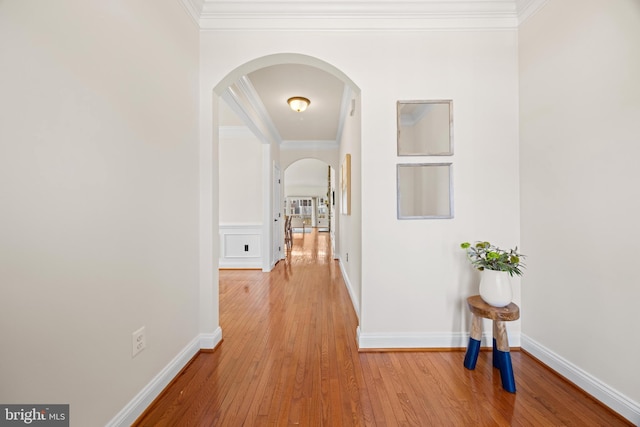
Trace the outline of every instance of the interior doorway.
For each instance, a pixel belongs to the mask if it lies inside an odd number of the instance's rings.
[[[251,82],[246,78],[251,72],[280,64],[300,64],[314,68],[332,76],[343,83],[344,89],[338,109],[341,117],[353,116],[354,106],[359,104],[359,89],[346,75],[332,65],[313,57],[297,54],[276,54],[259,58],[239,66],[222,79],[215,87],[211,113],[211,147],[206,144],[206,130],[201,149],[202,158],[207,158],[210,150],[213,165],[201,164],[201,187],[203,195],[201,210],[202,235],[201,240],[201,293],[202,325],[210,325],[209,320],[217,319],[219,311],[218,276],[216,272],[220,266],[220,257],[224,255],[224,245],[228,242],[234,242],[234,237],[221,234],[222,225],[216,209],[227,202],[221,199],[226,190],[219,189],[218,174],[223,164],[217,154],[223,129],[242,128],[252,133],[262,146],[262,174],[259,179],[263,191],[259,203],[254,203],[252,210],[260,212],[260,219],[248,224],[231,224],[236,227],[245,227],[245,231],[236,233],[235,239],[244,239],[251,235],[260,239],[262,252],[260,256],[269,265],[262,265],[263,271],[270,271],[270,266],[276,258],[277,243],[284,243],[280,230],[273,225],[277,211],[284,212],[284,198],[283,187],[276,184],[275,171],[284,171],[288,165],[313,153],[327,158],[327,175],[330,169],[334,177],[345,149],[341,136],[343,132],[342,124],[338,127],[332,149],[324,145],[320,148],[316,145],[327,141],[313,141],[298,146],[296,141],[278,141],[277,135],[260,117],[264,112],[251,98]],[[239,115],[241,123],[236,123],[230,127],[221,122],[221,111],[232,91],[241,88],[243,93],[237,98],[248,102],[250,108]],[[331,233],[353,230],[354,236],[343,239],[349,242],[359,242],[360,215],[356,214],[349,218],[336,218],[329,228]],[[352,136],[346,149],[353,153],[360,153],[360,116],[358,111],[354,120],[355,131],[351,131]],[[325,194],[322,203],[336,206],[340,198],[332,192],[329,196]],[[232,193],[241,194],[247,179],[237,179]],[[352,256],[351,265],[359,271],[359,257]],[[245,252],[248,244],[240,241],[238,247]],[[214,268],[210,269],[206,262],[214,259]],[[215,306],[210,311],[207,306],[212,299]],[[351,253],[359,252],[359,244],[357,249],[353,249]],[[207,127],[205,117],[203,129]],[[344,221],[347,226],[339,225]]]
[[[332,196],[335,192],[335,184],[332,178],[335,174],[331,165],[321,160],[313,158],[306,158],[295,161],[286,168],[284,174],[284,213],[286,218],[292,218],[294,231],[301,232],[309,232],[315,230],[321,233],[328,233],[333,238],[335,229],[335,200]]]

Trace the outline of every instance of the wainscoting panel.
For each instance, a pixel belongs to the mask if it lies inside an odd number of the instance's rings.
[[[239,225],[228,224],[219,226],[220,240],[220,251],[219,268],[262,268],[262,224]]]

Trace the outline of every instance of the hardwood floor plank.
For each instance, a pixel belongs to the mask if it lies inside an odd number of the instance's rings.
[[[224,332],[224,340],[215,351],[198,354],[136,422],[134,426],[381,426],[536,426],[626,426],[631,425],[522,351],[511,352],[518,393],[508,393],[502,389],[499,372],[492,366],[491,351],[481,351],[474,372],[463,368],[464,351],[426,352],[409,351],[387,352],[358,352],[356,338],[358,321],[337,262],[331,258],[329,233],[294,233],[291,253],[270,273],[254,270],[220,270],[220,323]]]

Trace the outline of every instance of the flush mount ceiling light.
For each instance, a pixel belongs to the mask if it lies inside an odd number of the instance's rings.
[[[309,99],[302,97],[292,97],[287,100],[287,102],[290,106],[292,110],[298,112],[304,112],[310,103]]]

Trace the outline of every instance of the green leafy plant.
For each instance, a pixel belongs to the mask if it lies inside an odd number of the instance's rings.
[[[517,275],[519,276],[523,274],[522,270],[525,266],[521,260],[526,256],[519,253],[517,246],[513,249],[505,250],[499,248],[486,241],[479,241],[472,245],[468,242],[461,243],[461,248],[466,250],[468,258],[473,266],[481,271],[484,270],[504,271],[508,272],[510,276]]]

